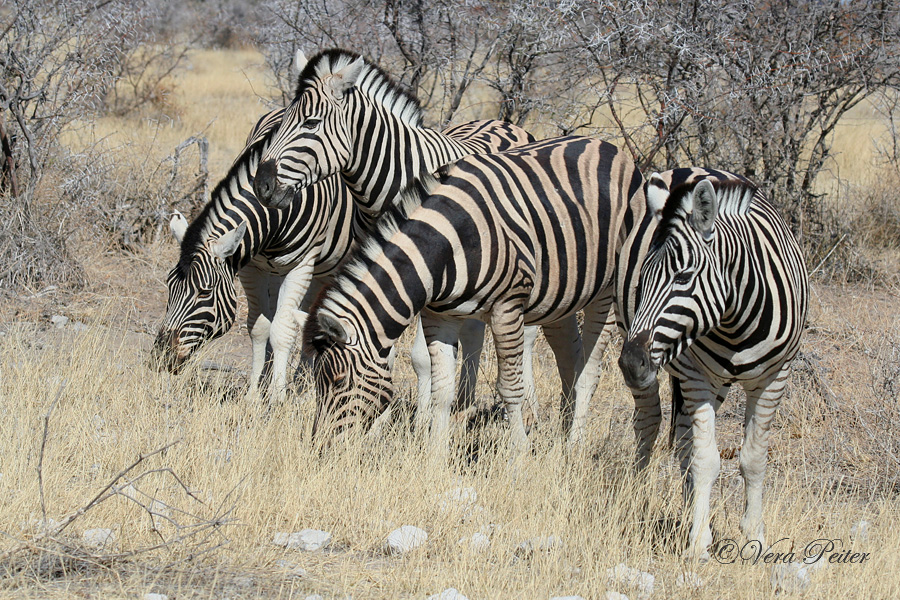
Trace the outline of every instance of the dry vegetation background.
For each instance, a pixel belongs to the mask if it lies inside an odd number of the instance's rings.
[[[74,162],[46,171],[30,207],[53,223],[77,282],[38,278],[0,287],[0,596],[18,598],[140,598],[150,591],[176,598],[303,598],[316,592],[326,598],[423,598],[453,586],[472,600],[575,595],[600,599],[608,589],[639,597],[636,589],[609,581],[606,570],[622,562],[656,576],[653,598],[767,598],[773,596],[772,567],[761,564],[685,564],[679,559],[681,496],[676,463],[662,442],[646,478],[632,475],[631,400],[615,365],[619,348],[611,348],[591,411],[587,451],[566,457],[555,421],[558,384],[550,353],[542,344],[536,370],[542,414],[532,455],[513,458],[506,449],[502,422],[455,432],[460,447],[450,465],[430,463],[403,414],[376,445],[355,445],[322,460],[309,446],[313,401],[301,383],[292,401],[267,411],[242,399],[250,349],[243,326],[213,343],[178,378],[148,369],[149,344],[165,310],[165,276],[178,254],[161,218],[175,205],[189,214],[232,162],[253,122],[281,95],[258,49],[232,44],[225,48],[189,51],[174,73],[157,81],[147,104],[69,123],[60,138]],[[892,126],[876,102],[862,102],[844,116],[833,134],[833,159],[815,185],[837,235],[809,265],[814,281],[808,332],[772,437],[765,505],[768,541],[778,550],[800,549],[816,539],[834,539],[840,548],[871,553],[865,564],[834,564],[815,572],[804,598],[900,598],[900,437],[900,287],[897,279],[900,238],[899,174],[884,142]],[[724,458],[713,498],[715,539],[737,538],[743,495],[737,460],[744,405],[737,390],[720,412],[718,442]],[[387,557],[381,550],[387,532],[407,523],[425,529],[427,545],[402,557]],[[328,549],[310,553],[275,547],[274,534],[318,528],[334,534]],[[477,490],[477,508],[443,511],[440,495],[461,486]],[[401,404],[410,403],[413,383],[405,339],[397,365]],[[485,354],[478,398],[491,405],[494,361]],[[116,540],[102,549],[86,544],[82,533],[93,528],[111,528]],[[562,544],[530,554],[516,552],[520,542],[554,535]],[[476,552],[458,541],[481,531],[490,536],[489,549]],[[677,585],[687,571],[700,576],[702,587]],[[850,535],[859,521],[868,521],[868,535]],[[70,320],[61,328],[50,320],[57,314]]]

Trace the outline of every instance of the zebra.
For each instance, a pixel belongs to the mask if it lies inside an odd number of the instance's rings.
[[[659,424],[657,369],[663,367],[672,375],[674,436],[684,480],[685,498],[693,510],[688,555],[708,560],[710,493],[721,463],[715,440],[715,414],[733,383],[741,383],[747,397],[744,440],[740,455],[740,468],[745,484],[745,509],[740,524],[743,535],[765,547],[762,513],[763,484],[770,426],[785,389],[791,362],[797,353],[807,316],[808,278],[801,251],[789,229],[759,188],[743,178],[727,172],[688,167],[650,176],[646,184],[647,211],[641,227],[636,227],[622,250],[619,292],[627,336],[618,362],[625,379],[637,399],[656,396],[656,405],[636,403],[635,428],[638,438],[638,464],[645,467]],[[624,281],[638,282],[632,294]]]
[[[570,443],[581,436],[588,402],[597,386],[599,363],[609,337],[618,251],[635,208],[644,211],[643,178],[628,155],[609,143],[581,136],[547,140],[495,154],[470,155],[459,160],[440,177],[421,204],[416,196],[398,217],[385,217],[377,235],[357,251],[312,308],[303,336],[307,352],[313,356],[318,404],[313,430],[318,443],[326,445],[355,429],[366,429],[390,402],[392,391],[388,354],[403,330],[419,312],[432,362],[436,411],[430,442],[438,452],[447,453],[457,334],[462,319],[476,317],[490,324],[498,360],[498,390],[511,416],[511,437],[515,448],[528,445],[520,414],[524,393],[522,377],[523,325],[540,324],[557,358],[565,398],[574,399],[574,406],[563,407]],[[583,346],[572,343],[571,316],[584,310]]]
[[[168,298],[166,314],[151,352],[158,367],[177,373],[190,356],[204,343],[225,334],[234,323],[237,313],[237,296],[234,282],[235,274],[239,277],[248,299],[247,327],[253,346],[249,396],[256,396],[266,360],[266,343],[272,347],[272,374],[269,393],[277,397],[286,387],[288,359],[297,332],[302,326],[306,316],[299,308],[305,296],[315,296],[319,287],[316,283],[329,276],[348,253],[352,245],[355,209],[347,188],[337,176],[297,193],[300,199],[284,210],[267,209],[258,202],[252,193],[252,182],[261,156],[281,121],[285,109],[278,109],[265,114],[252,129],[245,147],[212,193],[210,199],[190,225],[182,214],[175,212],[170,223],[172,233],[180,245],[180,257],[167,276]]]
[[[441,132],[423,126],[424,113],[416,99],[402,89],[381,69],[353,52],[334,48],[317,54],[307,61],[300,73],[295,100],[287,110],[280,131],[263,158],[254,185],[257,196],[266,206],[283,207],[291,202],[293,190],[339,172],[351,191],[369,232],[373,231],[377,221],[405,191],[430,178],[435,171],[467,155],[499,151],[533,142],[534,138],[526,131],[509,123],[493,120],[465,123]],[[463,364],[457,406],[462,409],[474,405],[474,383],[484,337],[484,324],[471,319],[460,330]],[[427,429],[431,408],[430,363],[426,360],[425,339],[419,326],[413,348],[414,366],[418,379],[416,422],[420,429]],[[529,412],[536,413],[530,353],[537,335],[536,328],[528,328],[527,335],[526,377],[529,388]]]

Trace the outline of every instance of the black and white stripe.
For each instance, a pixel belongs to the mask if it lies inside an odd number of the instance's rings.
[[[237,296],[234,282],[235,274],[239,276],[248,300],[247,326],[253,343],[253,356],[250,393],[255,393],[265,363],[267,342],[271,345],[273,362],[271,391],[279,393],[284,389],[289,355],[293,342],[305,316],[299,309],[313,279],[328,276],[349,251],[353,240],[352,231],[355,209],[348,190],[339,177],[333,177],[297,193],[297,200],[284,210],[267,209],[256,200],[252,187],[259,160],[280,123],[283,112],[282,108],[263,116],[254,127],[245,147],[221,182],[216,186],[209,201],[190,225],[179,213],[172,218],[172,230],[181,245],[179,260],[167,277],[168,299],[166,315],[152,352],[159,365],[175,372],[203,343],[225,334],[234,323],[237,313]]]
[[[740,528],[748,538],[763,543],[762,490],[769,433],[806,320],[808,288],[806,268],[798,245],[777,211],[751,182],[730,173],[700,169],[679,169],[651,176],[646,183],[647,213],[625,243],[620,264],[619,296],[621,325],[628,331],[619,364],[636,400],[635,430],[638,438],[638,465],[645,466],[659,427],[659,406],[656,370],[663,366],[672,376],[678,451],[694,513],[690,538],[691,553],[703,556],[712,540],[709,525],[709,503],[712,486],[721,464],[715,441],[715,414],[732,384],[740,382],[747,396],[744,441],[739,459],[746,490],[746,505]]]
[[[368,426],[391,399],[388,354],[402,331],[420,310],[433,368],[432,382],[436,409],[431,438],[438,448],[446,449],[454,375],[457,332],[463,319],[475,316],[491,326],[498,358],[500,395],[510,411],[514,442],[527,444],[520,413],[524,395],[522,369],[524,325],[541,325],[556,355],[567,398],[574,398],[574,413],[567,410],[572,432],[582,427],[589,400],[596,386],[599,364],[608,336],[618,249],[635,206],[643,211],[643,178],[629,157],[610,144],[588,138],[570,137],[539,142],[501,153],[469,156],[455,162],[423,202],[395,224],[386,224],[380,239],[364,246],[312,311],[304,337],[315,356],[318,402],[315,433],[325,439],[356,425]],[[572,327],[574,312],[584,309],[583,350]]]

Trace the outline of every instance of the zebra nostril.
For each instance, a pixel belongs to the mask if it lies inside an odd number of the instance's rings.
[[[255,195],[261,202],[265,203],[271,200],[275,190],[276,184],[276,174],[277,170],[276,163],[272,158],[263,162],[258,166],[253,185]]]

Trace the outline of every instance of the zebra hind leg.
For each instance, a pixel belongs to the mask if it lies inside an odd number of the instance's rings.
[[[416,431],[424,433],[429,431],[433,412],[432,401],[432,363],[423,327],[423,319],[420,315],[416,328],[416,332],[411,351],[411,362],[417,378],[417,405],[414,420],[414,427]]]
[[[756,540],[765,548],[764,525],[762,514],[763,486],[766,464],[770,429],[775,413],[783,395],[788,369],[784,369],[766,385],[752,389],[745,389],[747,397],[744,439],[740,454],[740,469],[745,486],[745,509],[740,524],[741,531],[748,541]]]
[[[494,340],[498,364],[498,377],[497,386],[500,397],[507,409],[510,427],[512,444],[517,450],[524,451],[528,449],[530,444],[524,424],[522,410],[525,397],[525,389],[522,372],[524,337],[524,315],[520,299],[512,302],[498,301],[494,306],[491,314],[490,325]]]
[[[480,359],[484,341],[485,323],[476,319],[467,319],[461,324],[459,342],[461,368],[457,391],[455,407],[458,421],[466,421],[476,408],[475,395],[475,389]]]
[[[560,413],[565,432],[571,431],[572,420],[574,415],[575,387],[577,374],[581,372],[584,366],[584,356],[581,336],[579,331],[576,315],[558,321],[543,325],[544,335],[554,354],[561,383]]]

